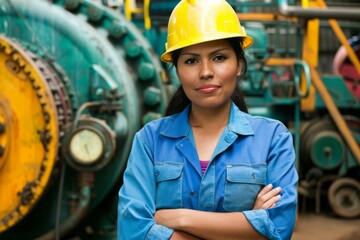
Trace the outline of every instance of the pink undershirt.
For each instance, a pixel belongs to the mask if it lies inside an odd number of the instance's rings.
[[[202,174],[204,174],[204,171],[205,173],[207,167],[209,163],[209,161],[201,161],[200,159],[200,163]]]

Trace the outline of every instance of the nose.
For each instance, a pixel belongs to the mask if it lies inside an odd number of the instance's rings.
[[[214,72],[212,67],[211,62],[207,61],[202,61],[201,65],[200,74],[200,79],[206,80],[210,79],[214,77]]]

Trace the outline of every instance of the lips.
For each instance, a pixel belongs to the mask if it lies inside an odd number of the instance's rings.
[[[220,86],[211,84],[212,85],[205,85],[198,88],[196,90],[202,93],[212,93],[216,91],[220,88]]]

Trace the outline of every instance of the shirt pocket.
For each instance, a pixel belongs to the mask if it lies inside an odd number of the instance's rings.
[[[155,166],[156,191],[156,209],[173,208],[178,208],[182,207],[182,181],[183,163],[161,162],[163,163],[156,163]]]
[[[246,165],[227,165],[226,180],[224,196],[224,201],[223,206],[225,211],[234,211],[238,212],[252,209],[255,202],[257,196],[261,189],[265,186],[266,179],[266,175],[267,165],[258,165],[252,166]]]

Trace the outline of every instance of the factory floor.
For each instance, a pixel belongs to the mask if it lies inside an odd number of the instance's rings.
[[[298,216],[297,222],[293,236],[291,240],[320,240],[324,239],[329,240],[360,240],[360,218],[354,219],[346,219],[340,218],[333,216],[324,214],[304,213],[299,213]]]

